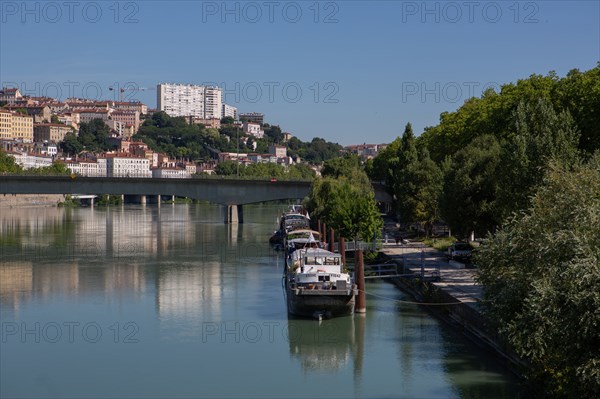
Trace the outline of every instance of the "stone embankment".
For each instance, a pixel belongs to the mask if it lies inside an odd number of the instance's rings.
[[[58,202],[64,201],[64,195],[56,194],[43,194],[39,195],[21,194],[2,194],[0,197],[0,208],[23,207],[42,207],[57,206]]]

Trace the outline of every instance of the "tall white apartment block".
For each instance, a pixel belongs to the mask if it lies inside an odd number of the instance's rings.
[[[222,118],[222,89],[217,87],[203,86],[184,84],[161,83],[157,85],[157,109],[165,112],[169,115],[174,117],[181,116],[193,116],[205,119]]]
[[[237,120],[237,108],[233,106],[223,103],[222,108],[222,117],[231,117],[235,120]]]
[[[205,105],[204,110],[205,112],[204,119],[222,119],[222,89],[215,87],[205,87]]]

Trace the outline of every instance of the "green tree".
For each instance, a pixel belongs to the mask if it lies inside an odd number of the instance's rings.
[[[440,203],[441,213],[445,222],[449,224],[455,234],[464,237],[473,232],[484,235],[500,225],[496,203],[498,173],[498,165],[500,161],[501,148],[497,139],[489,134],[475,139],[468,145],[453,156],[452,161],[444,177],[444,187]]]
[[[10,156],[0,148],[0,174],[18,174],[22,172],[22,167],[16,163],[14,158]]]
[[[316,174],[314,170],[308,165],[304,164],[294,164],[289,167],[288,172],[290,179],[301,179],[305,180],[314,178]]]
[[[427,147],[433,160],[439,163],[466,146],[475,138],[487,134],[495,136],[499,141],[507,140],[513,130],[513,115],[520,103],[534,104],[541,99],[553,106],[557,114],[568,110],[581,132],[578,147],[589,156],[600,147],[600,114],[595,110],[600,109],[600,61],[595,68],[584,72],[574,69],[561,79],[552,71],[545,75],[532,75],[526,79],[521,79],[516,82],[502,85],[499,94],[491,89],[486,90],[481,97],[468,99],[456,112],[445,112],[440,115],[439,125],[425,128],[424,132],[419,138],[419,144]]]
[[[439,207],[439,201],[443,188],[443,175],[442,171],[430,157],[427,148],[420,148],[418,162],[409,171],[416,189],[414,196],[415,211],[414,216],[416,220],[424,224],[427,235],[429,235],[433,222],[438,221],[440,216]]]
[[[111,147],[108,142],[110,131],[109,127],[100,119],[94,119],[87,123],[83,122],[80,125],[78,140],[84,147],[86,149],[93,152],[100,152],[109,150]]]
[[[344,237],[348,238],[369,240],[373,237],[379,235],[383,226],[383,222],[378,211],[372,190],[365,190],[363,186],[353,184],[347,179],[342,177],[337,179],[329,178],[319,178],[313,182],[306,206],[310,213],[322,220]]]
[[[235,121],[233,117],[229,116],[226,116],[221,119],[221,124],[233,124]]]
[[[372,162],[372,166],[367,171],[370,179],[374,181],[384,181],[391,192],[393,192],[393,188],[394,184],[393,180],[394,174],[394,170],[391,169],[393,164],[395,168],[398,162],[398,154],[402,145],[402,139],[398,137],[375,157]]]
[[[240,175],[243,175],[244,165],[238,165],[238,161],[225,161],[219,163],[215,168],[215,174],[219,175],[228,176],[232,176],[237,175],[239,169]]]
[[[60,147],[62,151],[68,154],[73,155],[79,154],[83,150],[83,146],[78,139],[77,135],[72,132],[66,134],[64,140],[60,143]]]
[[[531,201],[530,210],[515,215],[494,237],[490,236],[479,249],[476,258],[484,290],[486,314],[491,323],[517,352],[521,356],[530,362],[529,377],[541,387],[545,397],[600,397],[600,269],[600,156],[598,152],[588,165],[576,167],[570,170],[555,163],[549,170],[544,181]]]
[[[402,223],[411,223],[417,221],[417,193],[418,189],[416,180],[414,174],[417,169],[418,159],[418,154],[416,146],[416,140],[410,123],[407,123],[401,141],[401,145],[399,149],[397,157],[390,166],[392,176],[391,180],[393,183],[393,191],[396,198],[397,209]]]
[[[57,161],[52,163],[52,165],[46,167],[34,168],[28,169],[22,172],[22,174],[30,175],[49,176],[71,175],[71,170],[67,168],[65,164],[61,162]]]
[[[520,103],[513,115],[514,129],[503,146],[502,157],[500,168],[503,172],[499,176],[499,183],[498,204],[502,220],[513,212],[526,208],[531,197],[542,180],[548,164],[551,159],[565,166],[572,166],[579,161],[578,143],[580,134],[568,110],[556,113],[551,103],[542,98],[534,103]]]
[[[276,126],[266,125],[265,129],[264,127],[265,136],[269,142],[278,144],[282,143],[284,136],[280,127]]]

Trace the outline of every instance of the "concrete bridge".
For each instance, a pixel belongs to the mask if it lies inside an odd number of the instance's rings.
[[[226,206],[225,222],[243,221],[243,210],[242,205],[270,201],[294,199],[302,199],[308,195],[311,183],[307,181],[285,181],[247,180],[208,178],[176,179],[137,178],[87,177],[53,176],[0,176],[0,194],[101,194],[139,196],[140,202],[145,203],[147,196],[176,196],[208,201]],[[374,185],[376,201],[391,203],[391,197],[385,191],[381,185]]]

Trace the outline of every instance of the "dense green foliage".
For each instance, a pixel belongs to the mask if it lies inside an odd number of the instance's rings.
[[[21,166],[16,163],[14,158],[10,156],[0,149],[0,173],[5,174],[18,174],[23,170]]]
[[[323,177],[315,180],[312,185],[310,194],[305,204],[309,212],[315,217],[323,221],[336,230],[341,236],[352,239],[362,239],[367,241],[380,234],[383,224],[375,200],[373,190],[365,173],[360,165],[356,156],[348,156],[325,162],[323,170]]]
[[[79,129],[79,133],[77,137],[78,141],[83,147],[83,149],[92,152],[101,152],[110,150],[115,148],[109,143],[110,129],[101,119],[94,119],[87,123],[81,123]]]
[[[202,125],[188,124],[184,117],[171,117],[162,111],[155,113],[143,123],[138,132],[133,138],[145,142],[152,150],[166,154],[174,158],[186,158],[192,160],[208,160],[211,156],[211,149],[219,151],[235,152],[238,148],[236,138],[243,136],[234,129],[227,129],[224,134],[215,129],[206,128]],[[242,147],[239,152],[246,152]]]
[[[266,177],[287,180],[309,180],[315,178],[315,171],[311,169],[308,165],[299,164],[290,166],[286,168],[282,165],[271,163],[257,163],[246,166],[243,164],[239,164],[235,161],[226,161],[218,164],[215,169],[216,175],[229,176],[238,176],[242,178],[247,178],[251,177],[262,178]]]
[[[476,137],[486,134],[494,135],[498,140],[508,139],[514,125],[513,113],[521,102],[534,104],[541,99],[547,101],[559,114],[565,111],[569,111],[581,132],[578,148],[589,155],[600,148],[600,70],[600,63],[594,68],[583,73],[576,69],[569,72],[565,78],[559,78],[553,71],[546,76],[535,75],[517,82],[503,85],[498,94],[491,89],[485,92],[481,98],[471,98],[455,112],[445,112],[440,115],[440,123],[436,126],[426,128],[420,139],[420,144],[428,148],[435,162],[441,162],[448,156],[452,155],[472,141]]]
[[[459,151],[452,157],[444,178],[443,190],[440,199],[440,212],[455,234],[460,237],[466,237],[471,231],[484,235],[501,223],[497,218],[496,202],[498,165],[501,148],[494,136],[486,135],[479,137]]]
[[[439,218],[439,201],[442,188],[443,175],[439,166],[430,158],[428,150],[424,148],[417,149],[417,142],[410,123],[408,123],[402,136],[389,145],[367,168],[373,180],[384,181],[390,193],[394,195],[397,213],[402,223],[410,223],[419,222],[424,223],[427,232],[432,223]]]
[[[326,140],[317,137],[313,138],[311,142],[301,142],[297,137],[292,137],[287,144],[288,150],[288,155],[294,158],[299,158],[304,161],[314,164],[320,164],[325,161],[339,156],[340,152],[343,148],[342,146],[336,143],[327,142]]]
[[[110,128],[106,125],[102,119],[93,119],[88,123],[82,122],[80,125],[78,134],[72,133],[65,134],[65,138],[60,144],[62,151],[71,155],[75,155],[84,150],[91,152],[102,152],[114,149],[114,146],[110,144],[109,140],[110,134]]]
[[[57,161],[51,165],[46,167],[26,169],[20,174],[29,175],[48,176],[67,175],[71,175],[71,170],[67,168],[65,164]]]
[[[373,180],[384,181],[390,192],[396,199],[396,211],[402,223],[427,223],[437,219],[445,220],[461,239],[472,233],[483,235],[501,225],[506,218],[524,208],[539,185],[550,159],[570,167],[589,157],[600,145],[600,120],[597,112],[600,108],[600,66],[584,73],[574,70],[561,80],[553,72],[546,76],[534,75],[515,84],[503,85],[500,94],[488,89],[481,98],[468,99],[456,112],[442,113],[439,125],[429,128],[416,140],[409,124],[402,136],[389,145],[366,169]]]
[[[532,200],[530,210],[515,215],[495,236],[490,236],[479,249],[475,259],[480,268],[480,280],[484,284],[487,313],[496,328],[522,357],[530,361],[532,366],[530,377],[551,397],[600,397],[600,152],[588,165],[575,167],[571,170],[554,163]]]
[[[279,126],[266,124],[262,126],[265,133],[264,138],[259,139],[253,136],[244,134],[241,128],[233,124],[232,118],[228,117],[222,119],[222,124],[220,130],[207,128],[201,125],[189,125],[183,117],[171,117],[163,112],[157,112],[144,121],[134,139],[141,140],[148,144],[152,150],[165,153],[172,157],[194,160],[209,160],[216,152],[267,153],[271,144],[287,145],[288,151],[288,156],[314,164],[319,164],[326,160],[339,156],[342,147],[338,144],[328,142],[319,138],[315,138],[309,143],[305,143],[294,137],[288,143],[284,143],[284,134]],[[218,173],[231,174],[227,165],[219,168]]]

